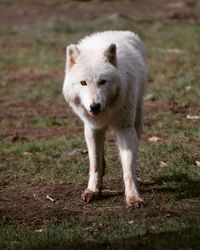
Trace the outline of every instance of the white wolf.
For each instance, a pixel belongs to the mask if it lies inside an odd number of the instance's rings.
[[[131,32],[127,31],[106,31],[87,36],[76,45],[69,45],[67,48],[66,73],[63,88],[63,93],[65,98],[76,114],[80,117],[84,124],[85,137],[88,149],[90,163],[89,180],[87,189],[83,192],[82,197],[87,202],[96,198],[101,194],[102,186],[102,178],[104,174],[105,163],[104,156],[104,145],[105,133],[108,127],[115,132],[123,169],[123,176],[125,187],[126,202],[128,206],[138,206],[143,202],[138,192],[137,186],[136,169],[136,161],[138,142],[142,124],[143,96],[147,78],[147,72],[144,48],[138,36]]]

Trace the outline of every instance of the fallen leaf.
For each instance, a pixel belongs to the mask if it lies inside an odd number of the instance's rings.
[[[145,101],[151,100],[155,100],[155,97],[153,93],[149,93],[151,94],[147,94],[144,98]]]
[[[23,152],[23,154],[28,156],[31,155],[32,155],[32,153],[27,151]]]
[[[185,87],[185,90],[188,91],[192,89],[191,85],[189,85]]]
[[[199,168],[200,166],[200,161],[196,160],[196,164]]]
[[[194,115],[187,115],[186,118],[190,120],[196,120],[200,119],[200,116]]]
[[[159,167],[167,167],[168,165],[168,164],[162,161],[159,161]]]
[[[161,138],[156,136],[153,136],[149,138],[149,141],[153,142],[157,142],[163,140]]]
[[[77,148],[79,149],[76,149],[70,152],[69,153],[70,156],[75,156],[83,154],[87,154],[88,152],[88,150],[87,149],[83,149]]]
[[[137,177],[137,182],[142,184],[143,183],[145,182],[141,179],[142,178]]]
[[[88,154],[88,150],[86,149],[82,149],[81,154]]]
[[[33,232],[35,232],[40,233],[44,231],[44,229],[38,229]]]

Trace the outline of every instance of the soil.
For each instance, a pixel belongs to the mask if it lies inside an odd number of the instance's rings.
[[[75,219],[89,222],[106,211],[107,216],[111,215],[115,218],[126,216],[128,212],[133,213],[134,218],[154,220],[159,217],[176,216],[183,213],[183,209],[173,209],[167,210],[163,205],[174,192],[182,194],[182,196],[176,199],[180,199],[180,204],[195,210],[199,210],[200,206],[198,183],[189,183],[185,185],[168,186],[167,184],[155,183],[140,183],[140,189],[148,208],[145,205],[142,209],[130,210],[125,209],[123,189],[123,182],[117,181],[106,181],[102,197],[104,201],[98,200],[88,204],[83,202],[80,197],[82,192],[86,186],[86,183],[82,184],[69,183],[51,184],[42,183],[36,186],[25,186],[13,187],[6,184],[1,184],[0,199],[0,225],[4,225],[12,223],[24,227],[24,226],[39,229],[46,225],[58,223],[66,218]],[[114,18],[113,14],[141,16],[148,20],[158,17],[166,19],[186,19],[199,20],[199,16],[196,15],[193,10],[198,1],[183,1],[181,6],[169,5],[169,1],[153,0],[148,1],[140,0],[133,1],[127,0],[120,4],[116,1],[89,1],[85,4],[84,2],[76,1],[66,3],[48,4],[44,1],[43,4],[37,2],[33,3],[15,1],[15,4],[10,4],[5,1],[0,3],[0,26],[12,26],[16,25],[27,24],[55,19],[63,19],[92,20],[95,18],[101,18],[102,14]],[[69,128],[64,124],[55,124],[49,128],[43,128],[35,127],[30,124],[25,124],[14,130],[9,127],[0,132],[0,139],[15,143],[22,140],[34,140],[44,138],[51,138],[62,135],[82,133],[83,130],[81,122],[74,116],[75,126]],[[14,104],[5,102],[0,100],[0,120],[9,119],[13,121],[23,115],[30,118],[47,115],[52,118],[70,119],[73,115],[63,100],[62,104],[57,105],[56,110],[50,109],[45,110],[39,103],[25,102],[19,102]],[[145,113],[173,111],[187,114],[187,107],[179,107],[174,103],[169,103],[162,101],[149,100],[145,102]],[[10,80],[18,82],[35,82],[46,77],[46,75],[42,75],[31,79],[26,76],[10,75]],[[144,134],[141,140],[147,140],[148,136]],[[146,125],[151,126],[151,122],[146,121]],[[113,145],[113,141],[109,142]]]
[[[9,119],[10,122],[8,126],[0,131],[0,139],[6,140],[10,142],[33,140],[45,138],[51,139],[56,137],[73,133],[81,135],[83,132],[83,125],[79,119],[74,115],[71,109],[67,106],[63,99],[63,103],[57,104],[56,109],[52,109],[44,108],[40,103],[26,102],[19,102],[13,106],[13,105],[6,102],[2,102],[0,106],[0,120]],[[194,114],[198,114],[199,110],[195,110],[191,107],[180,107],[175,103],[164,101],[153,100],[149,100],[144,102],[144,114],[149,116],[156,113],[161,112],[170,112],[179,113],[185,116],[190,113]],[[10,121],[14,121],[22,116],[31,119],[39,117],[48,117],[48,119],[52,119],[52,123],[50,127],[41,128],[29,123],[23,123],[20,127],[13,129],[13,123]],[[144,127],[149,127],[156,126],[156,122],[150,120],[144,119]],[[146,141],[150,137],[143,132],[141,140]],[[68,126],[68,120],[70,124],[71,118],[76,125],[74,126]],[[57,122],[57,119],[61,119],[62,121]],[[112,139],[108,135],[108,140]]]
[[[39,228],[54,223],[58,223],[65,219],[77,219],[80,221],[90,221],[93,215],[95,217],[101,215],[103,211],[107,210],[107,214],[112,213],[112,217],[125,216],[128,212],[133,213],[133,215],[144,220],[146,218],[151,219],[163,216],[179,216],[184,211],[177,209],[166,210],[161,203],[160,198],[166,199],[176,191],[184,193],[189,186],[170,186],[158,183],[140,183],[140,189],[148,208],[145,206],[140,209],[125,209],[124,196],[122,187],[124,186],[121,181],[114,180],[112,181],[106,181],[105,186],[106,190],[104,190],[100,199],[91,203],[86,203],[81,200],[81,193],[86,186],[85,184],[63,183],[54,185],[42,184],[36,186],[22,187],[3,187],[0,202],[0,221],[1,225],[5,225],[8,223],[15,223],[19,226],[27,226],[33,228]],[[181,200],[182,204],[190,207],[194,207],[195,210],[199,210],[200,201],[198,198],[197,194],[193,193],[194,199],[188,199],[186,198]],[[165,193],[165,197],[161,195]]]
[[[38,2],[40,1],[21,1],[17,0],[14,4],[12,1],[0,1],[0,26],[10,26],[28,24],[55,19],[93,20],[95,18],[101,18],[102,14],[111,18],[116,18],[112,15],[131,15],[143,20],[147,19],[156,18],[184,19],[197,18],[194,12],[195,7],[198,3],[194,0],[190,1],[183,1],[178,4],[170,1],[158,0],[139,0],[133,1],[129,0],[123,1],[123,5],[118,0],[114,1],[68,1],[60,0]],[[14,142],[21,140],[31,140],[43,138],[53,138],[57,136],[66,135],[66,133],[81,133],[83,130],[81,122],[74,116],[76,126],[66,128],[66,124],[54,124],[49,128],[42,128],[36,127],[30,124],[23,124],[17,129],[12,130],[12,122],[23,116],[28,118],[32,118],[40,116],[47,116],[53,119],[61,118],[67,122],[73,115],[65,103],[57,105],[56,109],[52,109],[44,108],[40,103],[26,102],[22,102],[14,103],[7,101],[6,97],[2,97],[0,101],[0,119],[3,120],[5,118],[11,121],[9,125],[4,129],[0,131],[0,139],[2,139]],[[63,72],[55,71],[50,74],[19,74],[16,70],[5,72],[7,82],[14,84],[18,82],[32,84],[36,84],[47,77],[53,79],[61,79]],[[150,114],[160,110],[178,112],[183,114],[187,114],[187,107],[177,107],[176,104],[150,100],[145,102],[145,113]],[[142,140],[147,140],[149,136],[142,134]],[[145,125],[154,126],[150,121],[145,121]]]
[[[129,0],[123,1],[123,5],[120,0],[114,1],[102,1],[98,0],[94,1],[68,1],[67,3],[64,1],[43,1],[41,4],[37,1],[32,2],[28,1],[17,1],[9,5],[9,1],[0,1],[0,25],[6,26],[10,26],[22,24],[27,24],[44,21],[51,19],[63,19],[70,20],[68,19],[83,20],[93,20],[97,18],[107,17],[114,18],[113,14],[116,15],[128,15],[137,19],[150,20],[157,18],[168,19],[195,20],[199,20],[200,16],[194,10],[198,2],[197,0],[189,1],[183,1],[178,4],[171,1],[158,0],[139,0],[133,1]]]

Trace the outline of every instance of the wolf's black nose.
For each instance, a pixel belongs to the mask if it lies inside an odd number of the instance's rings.
[[[92,114],[97,115],[100,111],[100,107],[101,107],[100,103],[94,103],[90,105],[90,109],[91,113],[94,113]]]

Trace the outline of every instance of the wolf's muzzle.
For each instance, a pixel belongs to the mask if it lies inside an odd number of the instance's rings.
[[[90,113],[92,113],[94,115],[98,115],[100,112],[101,107],[100,103],[94,103],[90,105]]]

